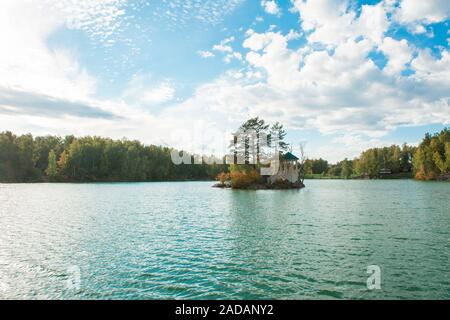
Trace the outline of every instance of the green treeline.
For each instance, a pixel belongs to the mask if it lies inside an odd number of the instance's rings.
[[[390,175],[397,175],[400,177],[412,176],[412,160],[415,148],[404,144],[403,146],[393,145],[389,147],[377,148],[372,148],[365,151],[359,157],[352,160],[346,159],[332,165],[325,160],[321,159],[308,159],[305,163],[305,171],[308,176],[316,176],[321,175],[322,177],[335,178],[358,178],[362,177],[371,178],[378,178],[383,170],[390,172]]]
[[[76,182],[113,181],[157,181],[213,179],[221,172],[230,172],[230,166],[225,164],[175,165],[171,160],[171,148],[158,146],[146,146],[137,141],[124,140],[115,140],[97,137],[89,137],[77,138],[73,136],[60,137],[56,136],[34,137],[30,134],[17,136],[9,132],[2,132],[0,136],[0,182],[72,181]],[[304,164],[304,171],[307,178],[347,178],[414,177],[420,180],[450,179],[450,132],[447,128],[433,135],[427,133],[418,147],[408,145],[373,148],[365,151],[357,158],[351,160],[346,159],[332,165],[323,159],[307,159]],[[281,149],[286,149],[283,141],[285,133],[281,126],[277,124],[270,129],[272,136],[280,135],[276,141]],[[263,123],[263,130],[269,130],[268,126]],[[246,155],[246,163],[252,156]],[[260,125],[259,121],[254,124]]]
[[[412,160],[416,179],[423,180],[433,180],[442,178],[449,179],[450,165],[450,130],[447,128],[437,134],[431,135],[427,133],[421,144],[417,147]]]
[[[9,132],[0,133],[0,182],[24,182],[57,181],[92,182],[97,181],[148,181],[193,180],[213,179],[220,172],[227,171],[227,166],[218,164],[210,165],[175,165],[171,160],[171,148],[155,146],[146,146],[137,141],[107,139],[98,137],[90,137],[76,138],[70,135],[63,138],[55,136],[34,137],[30,134],[17,136]]]
[[[335,164],[331,165],[326,160],[320,159],[307,159],[305,162],[305,169],[306,177],[313,178],[375,178],[384,177],[399,178],[414,177],[419,180],[425,180],[448,179],[450,168],[450,130],[447,128],[433,135],[427,133],[419,146],[415,147],[404,144],[402,146],[394,145],[382,148],[372,148],[362,152],[359,157],[352,160],[346,159]]]

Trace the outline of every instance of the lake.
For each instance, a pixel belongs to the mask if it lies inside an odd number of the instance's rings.
[[[0,184],[0,298],[39,299],[389,299],[450,299],[450,183],[402,180],[365,181],[349,180],[307,180],[305,190],[234,191],[211,188],[212,182],[85,184]],[[369,266],[378,266],[381,271],[381,290],[368,290],[367,283]]]

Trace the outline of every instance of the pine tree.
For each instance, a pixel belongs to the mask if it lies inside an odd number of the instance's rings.
[[[270,131],[269,145],[273,148],[278,151],[287,151],[289,146],[284,140],[286,135],[286,131],[284,130],[283,125],[278,122],[277,122],[271,126]]]

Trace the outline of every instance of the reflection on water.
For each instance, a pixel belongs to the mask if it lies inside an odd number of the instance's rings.
[[[407,181],[322,181],[307,181],[307,188],[300,190],[233,191],[211,188],[209,182],[94,184],[18,184],[0,185],[0,298],[11,298],[164,299],[169,298],[218,299],[243,299],[350,298],[357,299],[390,298],[450,298],[450,273],[448,269],[450,253],[450,184]],[[382,290],[369,291],[366,286],[368,265],[379,265],[382,272]]]

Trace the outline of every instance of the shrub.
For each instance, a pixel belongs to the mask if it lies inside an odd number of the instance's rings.
[[[230,175],[232,188],[239,189],[244,189],[250,186],[255,185],[262,183],[262,178],[258,171],[254,170],[252,170],[248,172],[242,172],[236,171],[231,173]]]
[[[420,169],[422,170],[417,171],[417,173],[415,175],[415,179],[420,180],[426,180],[426,176],[424,172],[424,170]]]
[[[421,169],[416,172],[415,177],[416,180],[436,180],[438,179],[438,175],[434,172],[424,173],[426,172],[422,169]]]
[[[217,175],[216,180],[220,182],[223,185],[228,181],[230,180],[230,174],[222,172]]]

